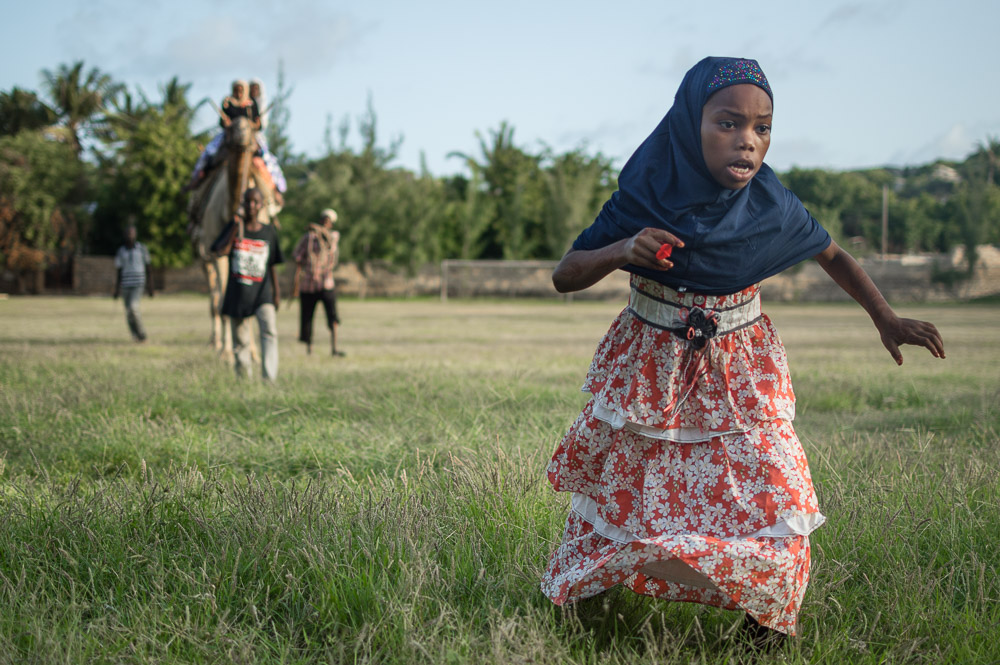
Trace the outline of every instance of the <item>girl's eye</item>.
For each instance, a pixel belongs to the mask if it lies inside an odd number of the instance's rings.
[[[724,120],[720,122],[721,126],[726,129],[732,129],[736,127],[735,122],[728,120]]]
[[[769,125],[760,125],[757,131],[762,134],[767,134],[770,132],[771,128]]]

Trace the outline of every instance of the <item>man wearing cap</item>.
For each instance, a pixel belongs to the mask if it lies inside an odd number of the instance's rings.
[[[334,209],[322,210],[318,223],[310,224],[308,231],[299,241],[293,253],[296,267],[292,297],[300,295],[300,341],[306,344],[307,353],[312,354],[312,321],[317,302],[323,302],[328,327],[331,332],[331,351],[334,356],[346,355],[337,349],[337,331],[339,320],[337,313],[335,287],[333,272],[337,264],[339,234],[332,228],[338,217]]]

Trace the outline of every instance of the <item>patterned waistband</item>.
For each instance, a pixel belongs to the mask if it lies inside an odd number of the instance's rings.
[[[676,334],[702,346],[705,340],[730,333],[756,323],[761,317],[761,305],[759,291],[744,301],[721,307],[712,308],[710,297],[703,305],[688,305],[647,293],[639,286],[633,283],[628,308],[632,314],[647,324]]]

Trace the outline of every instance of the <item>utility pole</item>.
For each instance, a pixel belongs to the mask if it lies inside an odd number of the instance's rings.
[[[881,252],[883,260],[887,259],[888,250],[888,184],[883,185],[882,208],[881,246]]]

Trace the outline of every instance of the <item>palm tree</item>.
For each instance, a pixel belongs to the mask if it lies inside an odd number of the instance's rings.
[[[185,84],[181,83],[178,77],[174,76],[165,84],[160,86],[160,90],[162,98],[160,108],[165,112],[170,112],[178,114],[189,119],[193,117],[198,107],[200,107],[204,100],[193,107],[189,104],[188,97],[192,84],[190,83]]]
[[[995,137],[989,137],[978,144],[979,152],[985,156],[987,161],[987,184],[991,186],[995,183],[995,175],[1000,159],[1000,141]]]
[[[182,122],[188,134],[188,127],[201,103],[192,107],[187,98],[192,84],[182,84],[176,75],[165,84],[159,86],[161,97],[160,102],[153,102],[138,88],[135,95],[123,87],[119,88],[118,93],[109,103],[100,120],[92,130],[95,135],[108,146],[119,146],[138,125],[153,116],[160,122],[166,120]]]
[[[0,135],[14,135],[24,130],[37,130],[50,125],[56,120],[56,114],[32,92],[15,87],[9,92],[0,92]]]
[[[594,157],[587,156],[581,148],[551,158],[551,166],[544,170],[549,198],[548,212],[550,216],[543,225],[546,249],[551,258],[559,258],[579,232],[598,212],[603,200],[614,191],[611,162],[599,154]],[[552,150],[547,150],[549,156]]]
[[[62,65],[55,71],[44,69],[42,73],[43,85],[57,114],[63,135],[78,154],[82,151],[81,134],[87,126],[96,123],[98,115],[105,112],[109,105],[125,87],[121,84],[114,82],[110,75],[103,73],[98,68],[91,68],[88,72],[84,72],[84,61],[78,61],[70,65]]]
[[[542,191],[540,164],[541,158],[527,153],[514,143],[514,127],[506,121],[502,121],[497,131],[490,131],[490,141],[477,130],[476,135],[482,155],[481,161],[463,152],[452,152],[447,156],[463,158],[467,167],[482,184],[484,196],[492,202],[492,214],[481,235],[482,258],[529,258],[538,246],[537,226],[540,222],[537,197],[532,196]]]

